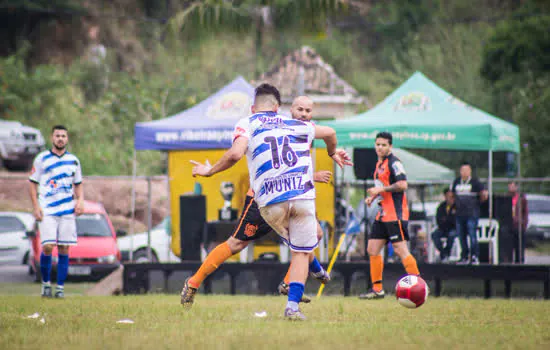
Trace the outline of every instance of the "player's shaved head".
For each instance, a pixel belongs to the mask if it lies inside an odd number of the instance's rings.
[[[255,93],[254,104],[252,108],[253,113],[256,113],[264,111],[277,111],[277,110],[281,103],[279,90],[273,86],[269,84],[262,84],[255,89]]]
[[[313,101],[307,96],[297,96],[293,101],[292,106],[298,105],[301,104],[313,105]]]
[[[293,101],[291,108],[291,113],[293,118],[300,120],[308,121],[312,119],[313,105],[313,101],[309,97],[305,96],[297,96]]]

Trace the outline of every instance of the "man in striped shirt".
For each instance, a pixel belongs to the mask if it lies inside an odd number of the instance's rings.
[[[262,84],[256,90],[251,116],[240,120],[235,127],[235,137],[232,148],[213,166],[196,163],[192,175],[210,176],[230,168],[246,154],[247,158],[251,186],[262,217],[290,247],[292,253],[290,271],[290,280],[287,306],[284,314],[285,318],[293,320],[302,320],[306,318],[299,309],[298,304],[302,298],[305,283],[308,273],[308,262],[311,253],[318,243],[316,235],[317,221],[315,215],[315,190],[313,186],[313,166],[310,154],[310,145],[314,138],[325,140],[329,155],[340,167],[353,164],[336,149],[336,133],[332,128],[313,125],[310,121],[299,121],[277,113],[280,97],[278,90],[269,84]],[[182,293],[182,302],[184,302],[185,289]]]
[[[239,223],[230,237],[211,251],[195,274],[186,280],[181,295],[181,302],[187,309],[193,305],[195,295],[203,281],[230,257],[246,248],[250,242],[260,239],[271,232],[272,228],[261,218],[260,209],[254,199],[254,191],[250,188],[247,193]],[[305,96],[300,96],[294,99],[291,109],[292,118],[304,121],[312,120],[313,101]],[[322,283],[326,283],[330,280],[330,276],[322,267],[314,254],[310,254],[309,271],[311,275]],[[332,172],[324,170],[313,173],[313,180],[316,182],[329,183]],[[284,279],[278,286],[279,294],[288,295],[290,279],[290,268]],[[234,128],[234,141],[243,134],[242,128]],[[349,155],[343,150],[336,150],[344,159],[350,160]],[[323,233],[319,223],[317,229],[317,238],[321,239]],[[312,300],[303,294],[301,302],[308,303]],[[194,166],[194,176],[211,176],[206,173],[195,172]],[[208,166],[195,161],[190,161],[198,167]],[[276,101],[280,105],[280,99]]]
[[[42,277],[42,285],[41,296],[46,297],[52,297],[50,278],[52,263],[52,249],[57,245],[58,253],[56,298],[64,298],[64,282],[68,276],[69,258],[69,246],[77,244],[77,236],[75,215],[81,214],[83,210],[83,199],[82,176],[80,162],[77,157],[67,151],[68,137],[67,128],[61,125],[57,125],[52,128],[52,149],[41,152],[35,158],[30,176],[30,192],[34,216],[38,223],[40,232],[42,251],[40,258],[40,269]]]

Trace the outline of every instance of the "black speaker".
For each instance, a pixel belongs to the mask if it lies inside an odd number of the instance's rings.
[[[201,248],[200,246],[203,239],[206,222],[206,197],[202,195],[182,195],[180,198],[180,242],[181,254],[180,258],[184,260],[201,261]]]
[[[373,148],[354,148],[353,155],[354,169],[354,173],[356,178],[362,180],[369,180],[373,179],[374,173],[376,169],[376,164],[378,160],[378,156]]]

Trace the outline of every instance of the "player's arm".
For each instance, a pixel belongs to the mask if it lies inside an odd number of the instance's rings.
[[[41,221],[43,217],[43,212],[39,204],[38,199],[38,188],[40,179],[42,174],[41,165],[38,156],[34,160],[32,169],[29,178],[29,191],[33,208],[33,214],[36,220]]]
[[[82,214],[84,211],[84,200],[82,180],[82,173],[81,166],[79,161],[77,161],[77,166],[74,178],[74,193],[76,201],[75,210],[75,214],[78,215]]]
[[[322,139],[325,143],[328,154],[332,157],[336,152],[337,140],[336,136],[336,132],[333,128],[325,126],[315,125],[315,139]]]
[[[342,169],[344,165],[352,166],[353,164],[351,161],[351,159],[345,150],[339,149],[336,148],[337,144],[336,131],[331,127],[315,125],[315,139],[321,139],[325,142],[327,151],[329,155]]]
[[[37,188],[39,184],[30,179],[29,184],[29,191],[33,208],[33,214],[35,218],[37,221],[41,221],[43,217],[43,213],[38,202],[38,192]]]
[[[393,184],[389,186],[383,187],[384,192],[403,192],[407,190],[408,186],[407,181],[405,180],[400,180],[402,181],[398,181]]]
[[[408,186],[406,175],[404,168],[402,164],[399,160],[394,160],[391,165],[389,171],[390,169],[390,178],[394,178],[394,183],[389,186],[384,186],[384,192],[403,192],[407,190]]]
[[[209,177],[226,170],[230,168],[238,162],[245,154],[248,147],[248,139],[245,137],[238,137],[233,143],[230,149],[226,151],[222,157],[212,166],[208,163],[204,164],[191,160],[190,162],[194,164],[192,172],[193,176],[198,176]]]
[[[76,201],[75,210],[76,215],[79,215],[83,213],[84,209],[84,203],[83,187],[82,183],[79,183],[74,185],[74,192]]]
[[[408,186],[404,169],[400,161],[395,161],[390,166],[390,178],[393,178],[394,183],[388,186],[382,187],[375,187],[371,188],[366,192],[373,197],[381,193],[388,192],[392,193],[395,192],[404,192],[407,190]]]
[[[368,189],[367,192],[373,199],[378,195],[381,193],[388,192],[404,192],[408,189],[408,185],[406,180],[400,180],[388,186],[382,187],[373,187]]]

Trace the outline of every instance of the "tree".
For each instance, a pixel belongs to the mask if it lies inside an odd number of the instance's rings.
[[[550,15],[543,14],[518,20],[507,21],[498,26],[487,44],[483,54],[483,62],[481,70],[481,74],[493,89],[497,104],[495,109],[501,110],[511,116],[520,129],[522,143],[528,146],[524,149],[522,160],[524,172],[530,176],[549,176],[550,161],[546,155],[547,148],[550,143],[548,118],[550,111],[550,39],[547,32],[550,27]]]
[[[228,30],[239,32],[255,31],[256,75],[261,72],[261,53],[265,35],[268,30],[286,31],[290,30],[313,31],[321,31],[326,29],[329,16],[345,11],[348,7],[348,1],[342,0],[304,0],[300,1],[286,0],[240,0],[235,1],[213,0],[187,2],[184,9],[178,12],[170,21],[168,26],[172,33],[191,32],[194,36],[217,31]]]

